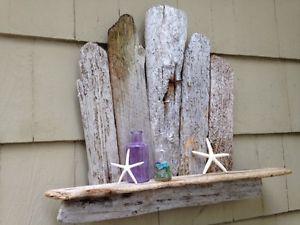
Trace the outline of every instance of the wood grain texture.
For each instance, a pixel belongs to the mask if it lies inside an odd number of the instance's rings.
[[[228,157],[220,158],[220,162],[229,170],[233,169],[232,168],[232,158],[233,136],[233,72],[231,66],[227,63],[220,57],[213,55],[211,58],[211,87],[210,100],[209,123],[209,139],[212,144],[213,149],[215,153],[227,153],[232,154]],[[220,170],[214,163],[210,168],[209,172],[215,172]]]
[[[261,179],[252,179],[250,180],[231,181],[229,182],[215,183],[203,186],[193,185],[185,187],[179,187],[171,189],[152,190],[121,195],[92,200],[70,201],[64,201],[59,211],[57,220],[66,223],[78,223],[102,221],[117,218],[121,218],[139,215],[154,212],[176,208],[206,205],[222,202],[258,197],[261,195]]]
[[[263,169],[248,170],[238,171],[231,171],[227,173],[210,173],[203,175],[202,174],[182,176],[173,177],[172,181],[164,182],[159,182],[152,180],[146,183],[142,183],[137,185],[129,183],[120,183],[122,184],[112,183],[97,185],[84,186],[51,190],[50,190],[45,193],[45,196],[56,199],[61,200],[71,200],[89,198],[89,199],[115,195],[128,193],[139,192],[149,190],[153,190],[165,188],[169,188],[185,186],[192,185],[205,185],[220,182],[241,180],[248,179],[253,179],[277,176],[286,175],[291,173],[291,170],[283,168],[265,168]]]
[[[182,96],[181,117],[180,138],[181,160],[179,174],[182,175],[202,173],[205,163],[205,159],[192,155],[192,151],[196,151],[207,152],[206,139],[208,135],[208,117],[209,105],[210,83],[210,47],[209,40],[203,35],[198,33],[194,33],[185,52],[184,62],[182,76]]]
[[[118,145],[119,149],[120,161],[125,164],[125,156],[126,151],[125,146],[130,142],[130,131],[135,130],[143,130],[145,141],[149,146],[150,152],[150,165],[154,164],[153,160],[152,143],[149,114],[146,86],[145,67],[145,50],[139,43],[133,18],[129,15],[125,15],[121,16],[115,25],[108,30],[108,53],[111,81],[113,96],[114,110],[116,122]]]
[[[183,11],[167,6],[159,6],[151,7],[146,13],[145,24],[146,65],[146,69],[148,89],[148,95],[150,114],[150,120],[155,150],[161,147],[165,150],[165,157],[170,163],[173,175],[177,175],[180,161],[179,136],[180,107],[181,99],[181,73],[183,61],[183,56],[187,33],[187,18]]]
[[[98,184],[112,182],[117,180],[119,172],[117,168],[111,166],[110,162],[119,162],[114,115],[109,76],[108,61],[106,52],[96,44],[92,43],[87,43],[80,49],[80,59],[79,63],[81,72],[81,78],[77,82],[77,87],[83,125],[87,154],[89,169],[88,175],[90,184]]]

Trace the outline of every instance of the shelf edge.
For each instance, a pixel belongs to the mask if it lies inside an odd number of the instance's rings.
[[[68,200],[72,200],[88,198],[98,198],[115,195],[121,194],[138,192],[142,191],[160,189],[166,188],[179,187],[191,185],[204,185],[221,182],[250,179],[258,179],[270,177],[277,176],[287,175],[292,173],[292,171],[288,169],[284,168],[265,168],[261,169],[250,170],[236,171],[230,171],[227,173],[211,173],[203,175],[201,174],[194,175],[180,176],[174,177],[171,181],[165,182],[158,182],[152,180],[146,183],[138,184],[138,185],[127,183],[112,183],[97,185],[82,186],[76,187],[57,189],[50,190],[45,193],[45,196],[53,199],[66,201]]]

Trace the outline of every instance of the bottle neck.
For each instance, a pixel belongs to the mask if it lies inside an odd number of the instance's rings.
[[[143,132],[141,131],[131,131],[131,143],[134,143],[143,142]]]

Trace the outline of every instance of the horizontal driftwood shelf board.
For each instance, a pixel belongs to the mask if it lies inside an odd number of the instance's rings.
[[[165,182],[158,182],[152,180],[146,183],[137,184],[123,183],[118,184],[116,183],[110,183],[98,185],[92,185],[58,189],[50,190],[45,193],[47,197],[60,200],[72,200],[90,198],[98,198],[115,195],[122,194],[151,190],[167,188],[188,186],[189,185],[203,185],[221,182],[233,181],[249,179],[257,179],[276,176],[286,175],[291,173],[291,170],[284,168],[265,168],[261,169],[250,170],[236,171],[231,171],[227,173],[211,173],[203,175],[192,175],[172,177],[174,178],[171,181]]]

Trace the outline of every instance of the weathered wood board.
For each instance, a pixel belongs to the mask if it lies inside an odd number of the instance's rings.
[[[115,25],[108,30],[108,50],[109,64],[115,116],[120,160],[123,164],[125,161],[126,149],[125,149],[130,140],[130,136],[129,132],[135,130],[142,130],[144,134],[145,142],[149,145],[149,149],[152,150],[152,143],[148,104],[146,87],[145,64],[145,50],[139,43],[137,34],[133,18],[129,15],[122,15]],[[150,151],[150,165],[154,165],[153,151]]]
[[[118,170],[110,165],[111,162],[119,162],[118,151],[116,137],[116,133],[110,82],[109,76],[108,61],[106,52],[96,44],[92,43],[87,43],[81,48],[79,66],[80,64],[81,78],[77,82],[77,87],[83,125],[87,154],[89,169],[88,176],[90,184],[99,184],[113,182],[118,179]]]
[[[211,141],[213,149],[215,153],[231,153],[230,157],[226,157],[220,158],[220,162],[229,170],[233,169],[232,168],[232,159],[233,135],[233,72],[231,66],[227,63],[220,57],[213,55],[211,58],[211,89],[210,100],[209,123],[209,140]],[[221,171],[217,166],[213,164],[209,171],[212,172]]]
[[[145,24],[146,67],[147,83],[150,114],[150,118],[154,148],[158,150],[161,146],[165,151],[166,160],[170,163],[173,175],[177,175],[180,162],[179,135],[181,92],[181,73],[183,61],[184,50],[187,34],[187,18],[183,11],[167,6],[160,6],[151,7],[146,13]]]
[[[121,218],[133,216],[165,210],[177,208],[213,204],[223,202],[250,198],[259,197],[261,194],[261,179],[252,179],[248,180],[232,181],[201,186],[197,185],[184,186],[170,189],[166,188],[159,191],[155,190],[119,195],[100,199],[76,201],[64,201],[59,211],[57,220],[66,223],[78,223],[102,221],[114,218]]]
[[[192,151],[196,151],[207,152],[207,148],[205,140],[208,135],[208,117],[209,105],[210,83],[210,47],[209,40],[203,35],[195,32],[192,36],[185,53],[185,55],[182,76],[182,96],[181,117],[180,138],[181,160],[179,171],[179,175],[196,174],[201,174],[205,165],[205,158],[195,157],[192,153]]]
[[[265,168],[261,169],[238,171],[231,171],[227,173],[211,173],[203,175],[198,174],[194,175],[172,177],[174,178],[170,181],[164,182],[159,182],[152,180],[146,183],[142,183],[137,185],[129,183],[111,183],[99,185],[94,185],[60,189],[50,190],[45,193],[47,197],[56,199],[61,200],[75,200],[77,199],[107,197],[114,195],[116,195],[137,192],[141,192],[149,190],[154,190],[166,188],[172,188],[185,186],[192,185],[204,185],[221,182],[233,181],[249,179],[257,179],[276,176],[286,175],[291,173],[291,170],[283,168]]]
[[[145,50],[139,43],[133,19],[130,15],[123,15],[108,32],[108,58],[105,51],[96,44],[90,43],[83,46],[81,50],[80,66],[82,77],[77,83],[78,92],[84,129],[89,165],[89,182],[93,185],[52,190],[45,193],[47,197],[63,201],[57,219],[65,223],[74,223],[93,222],[126,217],[176,208],[211,204],[261,196],[261,178],[284,175],[292,172],[286,168],[272,168],[242,171],[231,171],[227,173],[212,173],[201,175],[205,160],[192,156],[192,151],[207,151],[205,139],[208,135],[215,153],[224,152],[232,154],[233,130],[233,72],[229,65],[220,57],[214,56],[210,57],[210,44],[206,37],[197,33],[193,34],[186,50],[184,52],[187,33],[187,19],[185,13],[169,6],[154,6],[147,11],[145,22]],[[129,140],[130,130],[143,130],[150,150],[150,166],[160,156],[152,154],[161,148],[165,149],[165,158],[170,163],[174,177],[171,181],[164,182],[151,181],[135,185],[128,183],[109,183],[117,180],[119,174],[117,168],[111,166],[111,162],[125,162],[125,147]],[[232,167],[232,157],[219,159],[229,171]],[[210,171],[219,171],[213,166]]]

